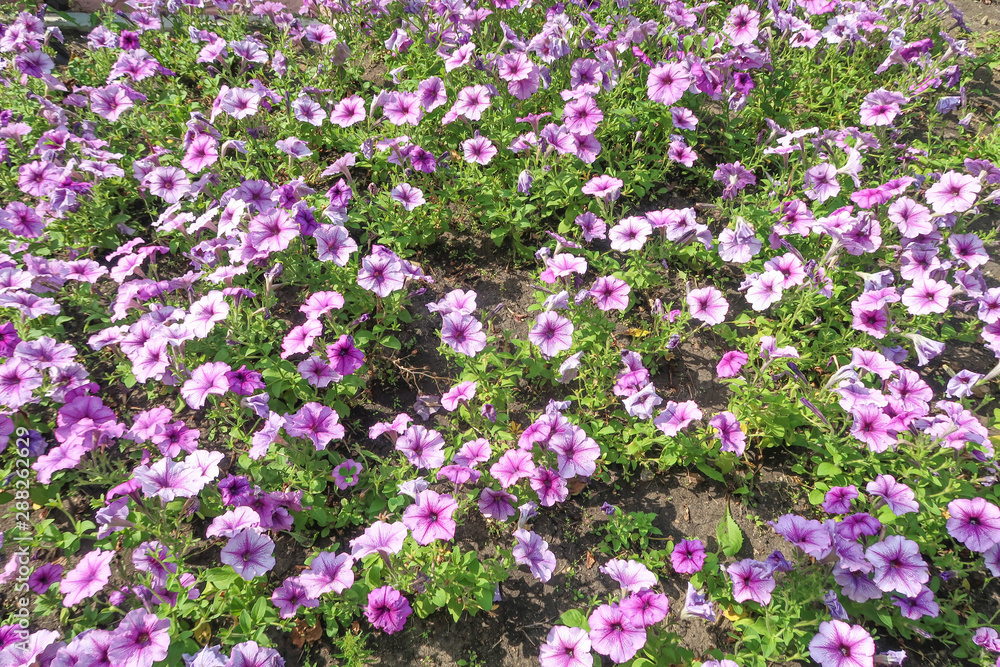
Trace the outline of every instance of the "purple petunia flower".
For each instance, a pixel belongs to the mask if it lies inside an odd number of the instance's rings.
[[[629,304],[629,294],[631,289],[627,282],[613,276],[598,277],[589,292],[598,308],[603,311],[616,310],[625,311]]]
[[[226,374],[232,370],[230,366],[223,362],[210,362],[200,366],[193,371],[190,378],[184,383],[181,389],[181,395],[192,410],[200,410],[204,405],[208,395],[223,395],[230,390],[230,384]]]
[[[833,546],[832,535],[825,525],[815,520],[809,520],[794,514],[785,514],[773,525],[774,531],[807,554],[821,561],[829,554]]]
[[[713,608],[713,603],[703,596],[700,591],[696,589],[689,580],[687,587],[684,607],[680,613],[681,618],[697,617],[702,618],[710,622],[715,622],[716,618]]]
[[[857,488],[853,485],[845,487],[833,487],[825,494],[824,501],[822,505],[823,510],[829,514],[846,514],[850,512],[853,499],[858,498],[859,494]]]
[[[245,528],[231,538],[221,552],[220,559],[223,563],[230,565],[242,578],[248,581],[264,574],[272,569],[276,563],[273,553],[275,544],[268,536],[261,534],[250,528]]]
[[[500,521],[505,521],[517,513],[513,504],[517,502],[517,497],[503,490],[497,490],[487,487],[481,493],[478,502],[479,511],[485,516]]]
[[[363,469],[363,465],[360,463],[351,459],[349,459],[334,467],[332,474],[334,482],[338,489],[345,490],[358,484],[359,476]]]
[[[309,596],[305,588],[297,577],[291,577],[284,580],[281,586],[275,589],[271,596],[271,601],[279,610],[280,617],[284,619],[293,618],[300,606],[314,608],[318,606],[319,601]]]
[[[934,597],[934,593],[926,586],[921,586],[920,591],[916,597],[909,597],[893,596],[892,603],[900,609],[903,616],[911,620],[918,620],[924,616],[928,616],[934,618],[938,616],[940,608]]]
[[[64,568],[62,565],[49,563],[41,566],[35,569],[28,578],[28,585],[31,590],[37,594],[42,595],[54,584],[58,583],[62,578]]]
[[[373,626],[386,632],[392,634],[401,630],[412,612],[412,609],[407,599],[398,591],[390,586],[386,585],[371,591],[368,595],[368,603],[365,607],[365,616]]]
[[[976,196],[980,191],[982,186],[978,179],[972,176],[953,171],[949,171],[942,175],[941,179],[927,190],[924,196],[936,214],[960,213],[967,211],[975,204]]]
[[[441,332],[442,342],[448,345],[458,353],[467,356],[474,357],[486,347],[487,340],[486,335],[482,330],[482,324],[475,316],[449,313],[443,316],[443,322]]]
[[[670,106],[678,101],[691,84],[690,71],[688,66],[684,61],[660,65],[651,69],[647,79],[647,93],[650,100]]]

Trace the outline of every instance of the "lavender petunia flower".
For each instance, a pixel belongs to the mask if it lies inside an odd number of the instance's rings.
[[[272,569],[276,563],[273,554],[275,544],[270,538],[257,532],[251,528],[245,528],[231,538],[221,552],[220,559],[223,563],[230,565],[241,577],[248,581],[264,574]]]
[[[980,497],[969,499],[955,499],[948,503],[948,510],[950,517],[947,522],[948,534],[974,552],[985,552],[995,545],[1000,543],[1000,508]]]
[[[884,592],[895,591],[909,597],[915,597],[919,594],[921,586],[929,580],[929,570],[927,564],[921,557],[917,543],[897,535],[889,535],[884,540],[873,545],[866,550],[865,557],[874,566],[873,583]]]
[[[355,580],[355,575],[353,569],[354,559],[346,553],[338,554],[331,552],[321,552],[311,561],[309,569],[305,570],[298,578],[310,598],[317,598],[326,593],[332,592],[336,594],[340,594],[352,586]]]
[[[523,565],[528,565],[533,576],[543,583],[550,580],[557,563],[555,555],[548,548],[548,543],[535,533],[527,530],[520,529],[513,532],[517,542],[512,550],[516,564]]]
[[[745,559],[732,564],[726,569],[733,583],[733,599],[738,602],[743,602],[750,600],[766,606],[771,600],[771,593],[776,585],[771,569],[761,562],[750,559]]]
[[[872,667],[875,650],[874,642],[869,633],[860,626],[848,624],[839,620],[821,622],[818,632],[810,642],[809,647],[810,656],[823,667]]]
[[[898,516],[907,513],[919,511],[919,505],[915,500],[914,492],[907,486],[898,482],[892,475],[878,475],[874,481],[868,483],[866,490],[869,494],[881,498],[889,507],[892,512]]]
[[[634,624],[632,618],[616,605],[605,604],[598,607],[588,618],[590,630],[589,634],[593,650],[608,657],[617,664],[630,660],[645,644],[647,637],[645,629]]]
[[[593,659],[591,641],[587,631],[581,628],[556,625],[551,628],[544,643],[540,646],[539,655],[540,667],[593,667]]]

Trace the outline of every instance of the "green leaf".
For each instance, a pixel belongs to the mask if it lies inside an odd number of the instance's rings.
[[[206,581],[210,583],[220,590],[225,590],[240,576],[230,567],[210,568],[205,575]]]
[[[816,468],[816,477],[831,477],[842,473],[841,468],[834,464],[827,462],[823,462]]]
[[[712,479],[725,484],[725,479],[722,473],[708,465],[706,462],[698,462],[696,465],[699,470]]]
[[[571,627],[581,628],[589,632],[590,630],[587,618],[583,613],[583,612],[577,609],[572,609],[563,613],[560,617],[560,624]]]
[[[397,350],[397,351],[401,350],[401,343],[395,336],[391,336],[391,335],[384,338],[380,341],[382,345],[391,349]]]
[[[744,541],[744,537],[738,525],[733,518],[728,506],[725,519],[721,521],[717,529],[717,537],[724,554],[730,557],[735,556],[742,548]]]

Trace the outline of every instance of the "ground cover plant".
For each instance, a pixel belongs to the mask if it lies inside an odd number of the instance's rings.
[[[509,583],[527,575],[538,596],[563,590],[555,617],[518,619],[540,636],[532,658],[545,667],[816,664],[827,667],[909,664],[931,643],[953,664],[1000,665],[995,577],[1000,577],[1000,510],[995,453],[1000,342],[1000,269],[993,261],[1000,165],[993,120],[977,105],[978,76],[996,64],[995,49],[972,47],[956,8],[944,2],[805,0],[753,4],[632,1],[309,0],[294,14],[277,2],[130,1],[126,11],[104,13],[80,36],[47,26],[38,7],[10,10],[0,32],[0,235],[0,475],[3,481],[0,665],[218,666],[367,663],[375,644],[442,616],[460,627],[504,608]],[[725,512],[709,532],[666,534],[657,512],[610,503],[616,490],[673,474],[699,475],[726,495]],[[737,519],[762,499],[761,466],[782,458],[801,484],[801,500],[758,526],[781,547],[757,554]],[[570,562],[556,525],[568,506],[599,507],[584,560]],[[520,276],[518,303],[456,283],[453,267]],[[711,377],[687,382],[681,358],[693,348],[711,352]],[[720,630],[715,644],[694,648],[683,632],[695,622]],[[581,593],[575,575],[594,569],[599,594]]]

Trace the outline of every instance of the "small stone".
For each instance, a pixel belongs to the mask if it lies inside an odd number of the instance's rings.
[[[981,21],[983,25],[988,25],[990,24],[990,20],[989,17],[983,16],[985,17],[982,17]]]

